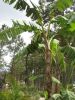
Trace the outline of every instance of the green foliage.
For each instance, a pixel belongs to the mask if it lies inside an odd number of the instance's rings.
[[[67,1],[63,0],[59,1],[61,0],[57,0],[56,5],[56,6],[59,11],[63,11],[67,8],[71,6],[73,4],[73,0],[65,0]]]
[[[22,33],[23,32],[27,32],[25,31],[31,32],[35,32],[37,34],[39,32],[40,32],[38,28],[36,28],[38,27],[30,24],[31,25],[27,25],[24,21],[23,25],[18,22],[14,22],[13,20],[13,26],[11,28],[7,28],[3,30],[0,31],[0,40],[5,41],[9,41],[10,38],[13,39],[16,37],[18,37],[16,36]]]
[[[59,41],[55,39],[51,39],[53,40],[50,40],[50,44],[49,44],[51,49],[52,55],[52,57],[56,58],[55,57],[58,51],[59,47]]]
[[[52,96],[53,100],[61,100],[60,97],[61,99],[61,95],[59,94],[55,94]]]
[[[24,91],[23,93],[22,91],[17,89],[15,90],[11,89],[13,90],[6,90],[0,93],[0,100],[29,100],[30,98],[30,96],[29,96],[25,94],[24,95]]]
[[[60,94],[55,94],[51,97],[54,99],[51,100],[75,100],[75,96],[74,92],[67,90],[62,90]]]
[[[54,83],[61,84],[59,80],[54,77],[52,77],[52,80]]]
[[[31,98],[33,97],[25,90],[23,90],[24,87],[19,83],[21,82],[16,82],[16,81],[11,75],[11,78],[9,78],[9,86],[11,86],[1,91],[0,92],[0,100],[30,100],[28,99],[33,100],[35,100]]]

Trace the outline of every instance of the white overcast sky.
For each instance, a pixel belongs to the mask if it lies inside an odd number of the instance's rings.
[[[19,20],[17,19],[22,20],[27,18],[25,17],[24,12],[19,11],[15,10],[12,6],[4,3],[3,0],[0,0],[0,26],[5,23],[5,24],[10,25],[11,25],[11,21],[12,19]],[[37,4],[38,0],[31,0],[36,4]],[[28,0],[28,1],[29,1],[30,0]]]
[[[10,6],[9,5],[4,3],[3,0],[0,0],[0,25],[4,24],[4,23],[8,25],[12,24],[11,23],[11,20],[14,19],[24,19],[25,17],[23,13],[18,11],[12,8],[14,7]]]
[[[28,20],[25,16],[24,12],[19,11],[15,10],[12,6],[7,4],[2,1],[4,0],[0,0],[0,28],[2,24],[5,24],[9,26],[12,26],[12,20],[26,20],[27,21]],[[31,40],[31,37],[32,35],[28,33],[23,33],[22,35],[24,39],[24,41],[27,43],[25,44],[29,44]],[[9,55],[5,56],[5,60],[6,62],[10,62],[10,55],[8,56]],[[31,0],[37,5],[38,0]],[[28,1],[29,1],[30,0],[28,0]]]

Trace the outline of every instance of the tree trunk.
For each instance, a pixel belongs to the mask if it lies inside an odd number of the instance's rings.
[[[46,78],[45,83],[46,90],[48,94],[48,98],[52,97],[51,96],[52,90],[52,75],[51,62],[51,55],[50,50],[48,46],[48,40],[46,36],[47,35],[44,35],[44,39],[45,51],[45,60],[46,64],[45,75],[45,80]]]
[[[55,86],[55,91],[53,92],[58,93],[60,92],[60,84],[56,83]],[[56,70],[56,77],[60,82],[60,74],[59,70],[60,69]]]
[[[52,72],[50,64],[51,59],[50,61],[50,51],[48,49],[46,52],[45,58],[46,57],[45,59],[46,63],[46,74],[45,72],[46,76],[46,90],[48,93],[48,98],[50,98],[52,90],[52,78],[51,78],[52,76]]]
[[[27,54],[26,58],[25,71],[24,73],[25,77],[24,78],[25,84],[29,85],[29,80],[28,73],[29,75],[28,66],[28,60],[29,54]]]

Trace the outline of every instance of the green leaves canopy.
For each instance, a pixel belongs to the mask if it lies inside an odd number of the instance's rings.
[[[23,32],[29,31],[27,32],[32,32],[36,33],[36,34],[40,32],[38,28],[36,26],[32,25],[28,25],[24,23],[23,24],[23,25],[17,22],[13,22],[13,26],[11,28],[7,28],[3,30],[0,31],[0,40],[5,41],[11,40],[9,39],[11,38],[15,38],[15,37]]]
[[[73,0],[57,0],[56,4],[56,8],[60,11],[64,11],[65,9],[69,7],[73,4]]]

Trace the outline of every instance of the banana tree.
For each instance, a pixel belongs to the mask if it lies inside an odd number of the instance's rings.
[[[55,0],[40,0],[39,2],[39,6],[35,6],[31,1],[32,6],[31,8],[25,0],[2,0],[10,4],[16,3],[14,7],[18,10],[26,10],[26,16],[31,16],[32,21],[33,20],[36,20],[36,25],[28,25],[25,23],[22,25],[17,22],[18,23],[15,23],[13,27],[6,30],[1,31],[0,34],[0,39],[6,39],[6,36],[8,40],[8,38],[14,36],[12,37],[16,36],[22,32],[27,31],[32,32],[33,30],[34,34],[34,39],[33,37],[34,44],[36,40],[37,42],[39,37],[41,38],[41,43],[44,44],[45,61],[46,65],[45,70],[45,79],[46,79],[45,81],[46,85],[45,83],[46,88],[45,89],[48,93],[48,99],[51,95],[52,91],[52,73],[53,75],[52,68],[52,61],[53,55],[52,57],[51,42],[50,43],[52,37],[53,40],[54,39],[58,39],[59,41],[59,46],[63,46],[70,45],[74,40],[74,36],[73,38],[75,28],[74,27],[74,21],[72,24],[72,21],[67,18],[67,15],[64,15],[64,11],[69,7],[72,6],[73,2],[72,0],[60,0],[62,1],[58,0],[57,1]],[[60,53],[61,55],[62,56],[58,55],[61,57],[57,57],[62,59],[59,59],[59,61],[61,64],[61,66],[64,66],[65,61],[64,60],[64,55],[61,54],[63,53]],[[54,28],[52,27],[55,30],[53,31],[52,32],[51,26],[52,24],[54,27]],[[38,43],[39,45],[39,42]],[[34,46],[33,47],[34,49]]]

